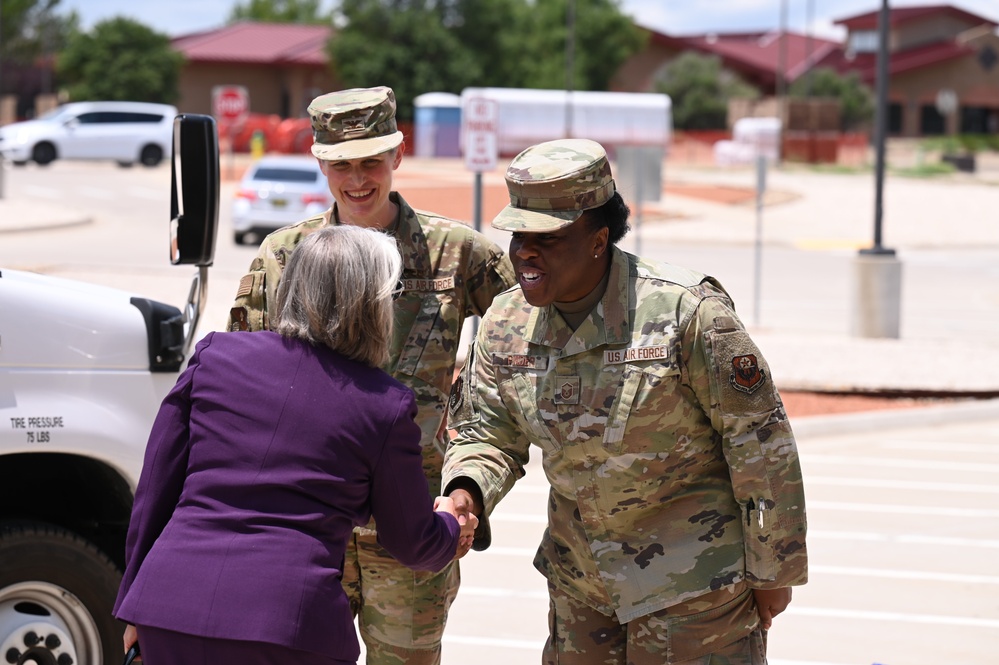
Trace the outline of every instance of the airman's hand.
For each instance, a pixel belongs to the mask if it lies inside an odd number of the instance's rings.
[[[790,587],[785,587],[776,589],[753,589],[754,598],[757,606],[761,621],[761,627],[765,630],[769,630],[772,624],[773,618],[785,610],[791,601],[792,595],[792,591]]]

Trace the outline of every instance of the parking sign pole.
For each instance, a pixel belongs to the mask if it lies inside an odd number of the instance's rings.
[[[483,171],[495,169],[497,161],[497,137],[498,104],[494,100],[479,98],[463,99],[461,123],[462,143],[466,167],[474,173],[473,206],[473,223],[475,231],[481,231]],[[478,318],[473,316],[472,327],[472,335],[474,340],[478,327]]]

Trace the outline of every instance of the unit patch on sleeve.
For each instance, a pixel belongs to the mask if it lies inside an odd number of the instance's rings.
[[[758,360],[755,354],[746,354],[733,357],[731,361],[732,371],[730,378],[730,384],[738,391],[748,394],[754,393],[758,389],[766,382],[766,374],[759,366]]]

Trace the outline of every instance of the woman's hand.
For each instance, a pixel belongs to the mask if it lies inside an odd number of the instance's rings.
[[[138,646],[137,643],[138,637],[136,627],[131,624],[127,624],[123,636],[123,643],[124,651],[127,655],[133,645]],[[142,660],[141,656],[136,656],[134,662],[138,663],[143,661]]]
[[[471,548],[474,538],[474,532],[478,525],[478,518],[471,512],[458,510],[454,501],[449,497],[440,496],[435,499],[434,507],[435,511],[442,512],[446,512],[454,516],[457,520],[460,526],[459,540],[455,558],[456,559],[463,557]]]

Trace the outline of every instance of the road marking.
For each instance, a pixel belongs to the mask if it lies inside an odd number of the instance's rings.
[[[904,469],[923,469],[935,471],[947,471],[999,473],[999,464],[968,462],[957,462],[938,460],[922,460],[879,458],[861,458],[836,455],[810,454],[801,456],[803,461],[808,464],[822,464],[845,465],[856,468],[858,463],[865,467],[880,467]],[[992,449],[997,448],[993,444]]]
[[[940,516],[978,518],[990,518],[999,517],[999,510],[954,507],[928,506],[916,506],[826,501],[818,501],[812,500],[807,503],[809,509],[873,513],[900,514],[911,514],[927,516]],[[538,514],[506,513],[494,513],[489,519],[495,522],[511,522],[541,524],[547,524],[547,516]]]
[[[824,501],[808,501],[808,508],[837,511],[895,514],[910,514],[924,516],[939,516],[973,518],[975,519],[999,517],[999,510],[966,508],[954,508],[931,506],[912,506],[881,504],[855,503]]]
[[[56,188],[47,187],[35,185],[23,185],[21,188],[22,193],[35,197],[54,199],[58,198],[65,192],[63,192]]]
[[[540,652],[547,637],[534,641],[510,639],[490,637],[464,636],[449,634],[445,633],[441,640],[446,643],[502,648],[523,649],[532,650]]]
[[[845,487],[857,487],[910,490],[933,492],[975,493],[994,494],[999,494],[999,485],[977,485],[971,484],[879,479],[874,479],[805,475],[805,481],[806,485],[827,485]]]
[[[820,608],[796,607],[792,604],[785,612],[786,614],[809,617],[836,618],[855,620],[877,621],[959,626],[989,628],[999,628],[999,619],[985,619],[970,617],[961,617],[917,614],[860,610],[843,610]]]
[[[857,620],[947,625],[988,628],[999,628],[999,619],[917,614],[911,613],[876,611],[853,609],[843,609],[800,607],[793,604],[786,609],[786,614],[809,617],[838,618]],[[525,591],[512,590],[507,588],[467,587],[463,585],[459,591],[460,595],[494,598],[519,599],[528,600],[547,599],[547,592]]]
[[[76,191],[90,198],[101,200],[111,200],[117,198],[118,195],[114,192],[108,189],[84,186],[78,186]]]
[[[955,573],[943,573],[923,571],[912,571],[892,569],[881,569],[815,565],[809,564],[809,573],[815,572],[823,574],[862,577],[874,577],[880,579],[899,579],[968,584],[999,584],[999,576],[971,575]]]
[[[866,248],[870,246],[870,240],[863,240],[840,238],[803,238],[792,241],[792,246],[797,249],[805,251],[824,250],[832,250],[841,249],[850,250]]]
[[[924,545],[963,548],[975,547],[999,549],[999,540],[989,540],[966,538],[942,537],[912,534],[891,535],[880,533],[827,531],[809,529],[807,539],[858,541],[863,542],[880,542],[892,544]]]
[[[938,452],[949,454],[959,453],[988,454],[999,455],[999,447],[994,443],[969,443],[902,441],[883,441],[876,444],[880,447],[890,449],[899,449],[912,452],[916,450]]]

